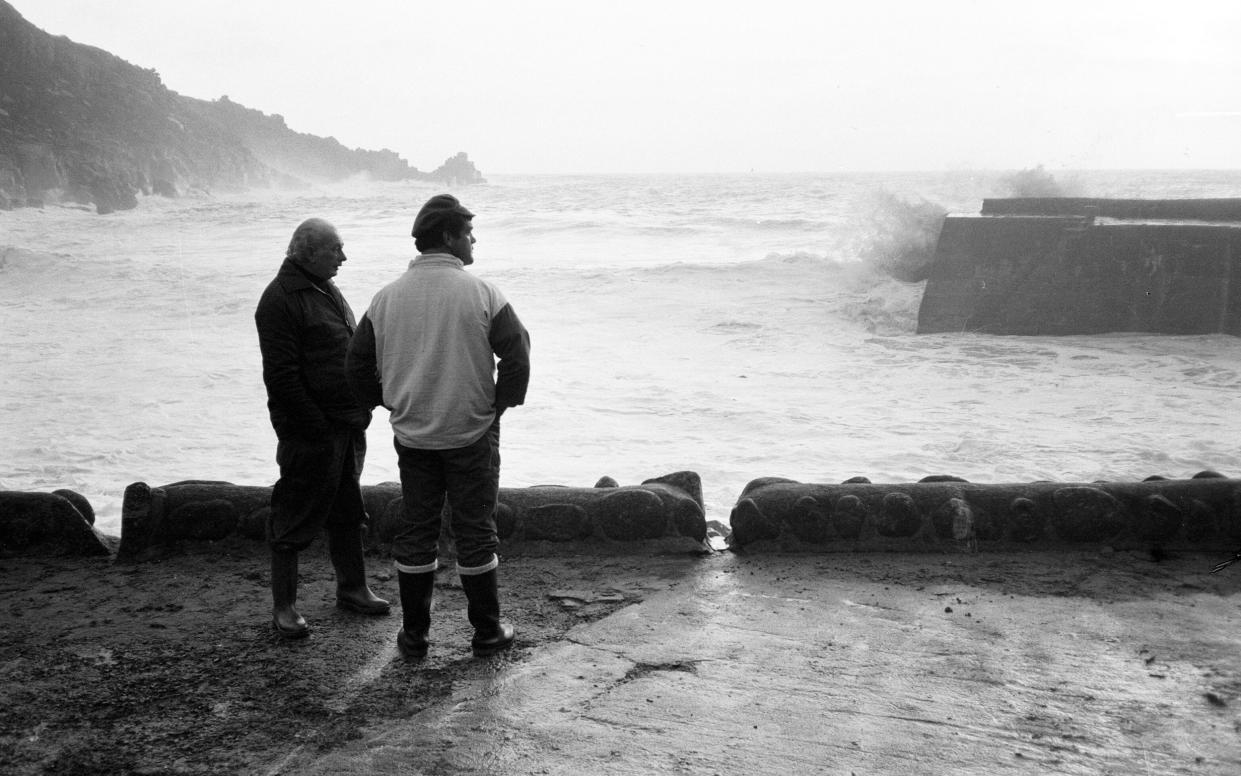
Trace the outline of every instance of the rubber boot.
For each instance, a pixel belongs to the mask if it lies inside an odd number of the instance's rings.
[[[398,648],[403,658],[408,661],[420,660],[426,656],[429,646],[428,636],[431,622],[431,612],[434,593],[435,571],[421,573],[412,573],[398,572],[398,580],[403,619],[403,627],[398,633],[397,640]]]
[[[273,627],[283,637],[292,639],[305,638],[309,633],[309,628],[305,620],[295,609],[298,584],[298,553],[294,551],[273,549],[271,555],[271,581],[273,604]]]
[[[471,644],[475,657],[483,657],[491,655],[510,647],[515,639],[515,630],[512,625],[501,621],[498,588],[497,573],[494,569],[483,574],[471,575],[461,575],[460,580],[468,601],[467,612],[468,619],[475,631]]]
[[[330,526],[327,531],[329,555],[335,571],[337,586],[337,607],[367,615],[387,615],[390,610],[390,602],[376,596],[366,583],[365,566],[360,526]]]

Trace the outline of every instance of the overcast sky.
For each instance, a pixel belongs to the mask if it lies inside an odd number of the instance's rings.
[[[453,153],[465,150],[484,173],[692,172],[992,169],[1241,168],[1241,1],[978,2],[967,0],[792,2],[539,0],[427,2],[420,0],[10,0],[26,19],[50,33],[103,48],[134,64],[158,70],[167,88],[209,100],[221,96],[282,117],[296,131],[333,136],[349,147],[391,148],[419,169],[432,169]]]

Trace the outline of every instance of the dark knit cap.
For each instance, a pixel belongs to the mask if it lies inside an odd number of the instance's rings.
[[[443,226],[452,214],[471,220],[475,215],[464,207],[455,196],[445,194],[441,194],[432,197],[425,203],[416,216],[411,233],[416,238],[422,235],[435,235],[444,230]]]

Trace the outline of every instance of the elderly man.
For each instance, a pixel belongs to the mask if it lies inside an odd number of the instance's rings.
[[[295,608],[298,582],[298,557],[326,527],[328,549],[337,580],[337,606],[363,614],[378,615],[389,613],[389,602],[377,597],[367,586],[361,534],[366,517],[359,485],[366,448],[365,432],[372,413],[356,402],[345,378],[345,356],[356,325],[352,310],[331,280],[346,259],[338,232],[329,222],[313,217],[296,227],[279,272],[264,291],[255,312],[270,418],[278,439],[276,458],[281,474],[272,491],[270,515],[266,529],[270,550],[274,629],[282,636],[298,639],[309,634],[308,624]]]
[[[438,195],[427,201],[414,220],[413,233],[418,254],[405,273],[375,296],[349,347],[347,375],[360,401],[368,407],[384,404],[390,411],[403,493],[402,523],[393,543],[404,620],[397,644],[406,660],[421,659],[427,651],[441,515],[447,499],[457,552],[457,571],[468,602],[467,616],[474,629],[472,648],[476,656],[491,655],[513,644],[514,628],[501,620],[497,579],[498,543],[495,513],[498,498],[500,417],[506,408],[523,404],[529,377],[529,334],[496,286],[465,271],[473,262],[473,214],[451,195]]]

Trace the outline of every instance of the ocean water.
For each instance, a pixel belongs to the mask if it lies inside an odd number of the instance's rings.
[[[626,485],[686,468],[702,475],[708,519],[723,520],[750,479],[775,475],[810,482],[837,482],[860,474],[878,482],[909,482],[931,474],[953,474],[978,482],[1182,477],[1208,468],[1241,477],[1241,339],[1225,336],[1178,337],[1129,333],[1061,338],[914,334],[922,284],[901,282],[879,270],[875,258],[926,240],[925,228],[909,215],[920,206],[976,213],[983,197],[1010,195],[1004,175],[958,172],[937,174],[509,177],[454,191],[477,215],[474,272],[498,284],[533,334],[533,373],[527,404],[504,416],[502,486],[592,485],[605,474]],[[71,206],[0,213],[0,489],[76,490],[92,501],[100,529],[118,536],[123,489],[136,480],[158,485],[191,478],[271,485],[277,474],[252,315],[259,294],[278,268],[292,230],[304,217],[323,216],[338,225],[349,257],[336,281],[360,317],[374,292],[401,273],[415,252],[408,230],[418,206],[440,186],[355,182],[300,191],[143,201],[137,210],[101,216]],[[1134,172],[1076,173],[1059,182],[1068,194],[1128,197],[1241,197],[1241,173]],[[364,484],[398,479],[386,414],[380,409],[371,428]]]

